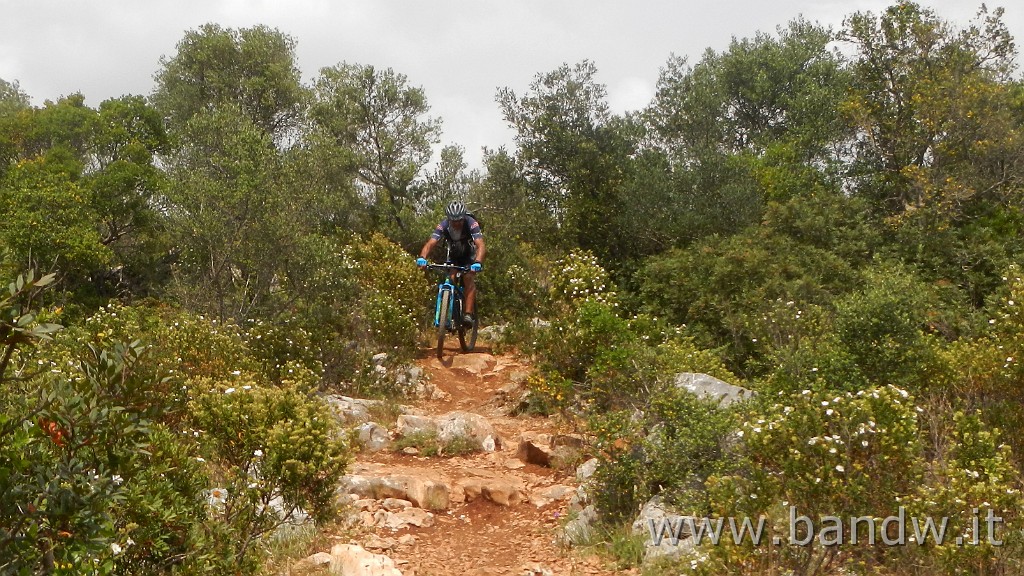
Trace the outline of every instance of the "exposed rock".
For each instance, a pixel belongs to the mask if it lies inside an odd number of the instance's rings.
[[[406,499],[416,506],[431,510],[443,510],[448,508],[450,504],[449,489],[445,483],[440,480],[413,476],[405,479],[405,491]]]
[[[357,428],[360,442],[366,449],[376,452],[386,447],[392,441],[386,428],[374,422],[365,422]]]
[[[362,510],[371,511],[375,507],[376,501],[371,498],[362,498],[357,500],[352,504],[355,509]]]
[[[492,451],[501,445],[500,440],[495,430],[488,420],[482,416],[473,413],[460,411],[453,411],[439,417],[437,421],[438,427],[438,440],[443,444],[450,442],[457,437],[464,437],[472,439],[479,444],[481,450],[485,450],[490,447]]]
[[[678,373],[675,382],[676,386],[683,388],[694,394],[713,400],[717,400],[719,405],[726,406],[736,401],[750,399],[754,394],[751,390],[733,385],[709,375],[701,373]]]
[[[385,498],[382,503],[383,508],[389,511],[396,511],[411,507],[413,503],[407,500],[395,498]]]
[[[507,326],[506,324],[499,324],[495,325],[490,325],[482,327],[478,329],[478,337],[480,337],[489,340],[493,340],[501,336],[504,332]]]
[[[326,395],[325,399],[331,407],[336,415],[344,422],[350,424],[356,424],[368,421],[370,418],[370,408],[378,404],[378,400],[358,399],[340,395]]]
[[[686,517],[692,522],[697,520],[674,513],[664,504],[660,497],[655,496],[644,505],[633,524],[632,529],[635,534],[642,534],[646,535],[645,544],[645,561],[654,558],[665,556],[676,556],[695,547],[689,528],[692,524],[687,524]]]
[[[348,576],[403,576],[388,556],[374,554],[357,545],[345,544],[338,544],[332,547],[330,569],[333,574]]]
[[[508,482],[500,480],[492,480],[483,484],[482,489],[483,496],[489,500],[503,506],[512,506],[519,503],[523,498],[521,493],[515,486]]]
[[[589,543],[593,538],[595,525],[598,517],[594,505],[589,505],[581,510],[576,517],[567,523],[563,531],[562,538],[565,543],[572,545],[579,545]]]
[[[421,453],[418,448],[412,446],[408,446],[402,449],[402,453],[408,455],[413,456],[417,456]]]
[[[418,434],[432,434],[438,432],[438,422],[433,418],[425,416],[403,414],[397,418],[397,433],[399,436],[406,437]]]
[[[580,451],[585,450],[587,446],[586,441],[582,436],[574,434],[554,434],[551,438],[550,445],[552,449],[563,448],[569,448]]]
[[[454,356],[450,369],[454,371],[460,371],[466,374],[474,376],[480,376],[489,371],[491,366],[495,363],[495,358],[488,354],[478,354],[459,354]]]
[[[540,564],[533,563],[523,566],[521,576],[554,576],[553,572]]]
[[[297,562],[291,566],[291,573],[298,574],[302,574],[314,571],[323,566],[329,566],[332,560],[331,554],[324,552],[319,552]]]
[[[404,382],[400,374],[398,383],[405,385],[410,388],[415,396],[420,399],[436,401],[447,401],[451,400],[451,395],[443,390],[433,383],[427,378],[423,378],[423,369],[418,366],[413,366],[406,371]]]
[[[520,441],[516,456],[525,463],[543,466],[550,466],[551,461],[552,451],[550,447],[535,440],[525,439]]]
[[[375,365],[380,366],[384,364],[388,357],[388,355],[385,351],[380,353],[374,354],[371,358],[372,363]]]
[[[598,458],[592,458],[579,465],[576,471],[576,477],[580,482],[584,482],[590,479],[596,472],[599,462]]]
[[[435,518],[433,514],[420,508],[408,508],[398,512],[387,512],[383,526],[396,531],[410,526],[425,527],[433,526]]]
[[[410,534],[404,534],[398,538],[398,544],[401,546],[411,546],[416,545],[417,539],[414,535]]]
[[[372,535],[363,543],[363,547],[368,550],[375,550],[388,551],[392,550],[398,546],[397,540],[393,538],[383,537]]]
[[[564,499],[575,493],[575,488],[565,485],[554,485],[534,492],[530,497],[530,502],[539,508]]]
[[[382,499],[390,497],[401,498],[405,497],[406,493],[405,479],[401,477],[389,476],[381,477],[367,476],[354,474],[347,475],[341,479],[340,488],[343,492],[357,495],[362,498]]]
[[[483,488],[483,480],[480,478],[473,477],[460,479],[457,483],[463,495],[464,502],[471,502],[482,496]]]

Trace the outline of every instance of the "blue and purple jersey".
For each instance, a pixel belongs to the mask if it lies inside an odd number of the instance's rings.
[[[480,225],[474,218],[467,216],[464,224],[461,230],[457,230],[451,226],[447,219],[442,221],[435,229],[431,236],[432,239],[439,241],[444,237],[454,242],[466,241],[469,240],[465,236],[467,229],[472,240],[478,240],[483,238],[483,236]]]

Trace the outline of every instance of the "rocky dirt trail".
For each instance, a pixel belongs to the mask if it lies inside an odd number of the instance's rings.
[[[601,559],[567,550],[559,541],[560,532],[585,471],[581,438],[547,418],[510,415],[510,408],[521,400],[527,367],[509,356],[493,356],[485,345],[468,354],[449,347],[442,362],[426,349],[417,364],[421,400],[404,407],[394,423],[368,423],[369,414],[380,414],[366,401],[336,396],[331,402],[347,420],[363,421],[359,431],[370,448],[359,454],[340,490],[352,502],[351,511],[361,536],[337,538],[332,550],[306,559],[292,569],[293,574],[316,572],[381,576],[588,575],[622,573],[609,569]],[[442,440],[455,436],[471,442],[478,450],[462,456],[426,456],[423,447],[395,450],[395,439],[421,436],[426,433]]]

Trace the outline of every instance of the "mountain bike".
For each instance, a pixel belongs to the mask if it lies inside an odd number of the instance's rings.
[[[438,286],[438,292],[435,306],[434,325],[437,329],[437,340],[436,351],[438,359],[442,359],[444,341],[446,336],[451,333],[457,333],[459,338],[461,350],[465,352],[472,351],[475,347],[478,329],[478,321],[475,317],[471,326],[466,326],[462,321],[464,301],[464,290],[462,276],[470,271],[469,267],[446,263],[444,264],[428,264],[427,269],[442,272],[442,279]]]

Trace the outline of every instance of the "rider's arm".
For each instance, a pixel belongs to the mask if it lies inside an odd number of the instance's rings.
[[[475,258],[477,262],[483,262],[486,251],[485,243],[483,237],[481,237],[476,239],[475,238],[476,250]]]
[[[423,247],[420,253],[420,258],[427,258],[431,251],[438,242],[438,239],[430,238]]]

